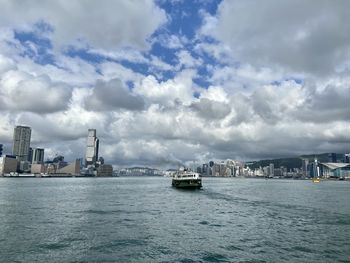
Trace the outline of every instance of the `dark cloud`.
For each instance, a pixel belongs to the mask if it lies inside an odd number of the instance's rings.
[[[25,111],[44,114],[62,111],[68,108],[72,94],[72,89],[68,84],[61,82],[53,82],[50,77],[46,75],[36,76],[19,71],[9,71],[1,76],[2,78],[0,82],[0,101],[2,105],[0,109],[14,111]]]
[[[327,85],[324,89],[318,90],[314,87],[306,87],[305,89],[307,93],[305,101],[302,105],[297,108],[293,114],[296,118],[302,121],[314,122],[318,123],[327,123],[337,121],[350,121],[350,87],[342,85],[340,86]]]
[[[107,111],[119,109],[136,110],[140,110],[144,109],[144,102],[142,98],[138,96],[132,94],[123,84],[120,79],[113,79],[107,82],[100,80],[97,81],[92,93],[91,96],[87,97],[85,101],[85,106],[88,110],[101,111]]]
[[[197,112],[200,117],[207,119],[222,119],[226,117],[231,111],[231,110],[230,106],[222,102],[213,101],[206,98],[202,98],[197,102],[195,102],[191,104],[190,108]]]
[[[254,109],[253,109],[250,97],[242,95],[243,94],[235,94],[237,95],[231,97],[230,99],[230,103],[233,107],[232,111],[234,112],[233,116],[232,116],[230,121],[230,125],[238,125],[242,123],[251,122],[254,117]]]
[[[261,89],[258,89],[252,94],[250,98],[250,102],[255,113],[256,114],[262,118],[265,122],[270,124],[274,124],[278,121],[280,112],[276,111],[279,107],[279,102],[280,98],[278,98],[277,93],[275,93],[263,88],[259,88]]]

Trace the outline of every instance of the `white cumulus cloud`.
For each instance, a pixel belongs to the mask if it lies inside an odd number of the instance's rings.
[[[52,37],[55,44],[59,46],[64,46],[79,41],[97,48],[108,49],[115,49],[122,46],[130,46],[142,48],[146,46],[145,40],[161,25],[166,21],[165,12],[156,5],[153,1],[149,0],[132,1],[128,0],[108,1],[109,0],[96,1],[90,0],[68,1],[64,0],[50,1],[32,1],[28,0],[20,1],[10,1],[2,0],[0,3],[1,7],[0,12],[0,25],[21,30],[28,30],[32,24],[44,21],[52,27],[53,33],[48,35]]]

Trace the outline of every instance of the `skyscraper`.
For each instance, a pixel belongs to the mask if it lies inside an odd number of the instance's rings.
[[[96,136],[96,129],[89,129],[88,132],[87,144],[86,151],[86,156],[85,160],[86,166],[95,165],[97,160],[98,160],[98,156],[99,140]]]
[[[19,161],[28,161],[29,152],[31,135],[31,128],[26,126],[17,126],[14,128],[13,143],[13,149],[12,153],[14,154]]]
[[[337,162],[337,154],[335,153],[329,153],[328,156],[328,162],[335,163]]]
[[[44,163],[44,149],[40,148],[37,148],[33,150],[32,161],[33,164],[37,164]]]
[[[307,159],[302,159],[302,171],[304,176],[307,177],[308,175],[308,170],[309,160]]]
[[[345,153],[344,156],[344,162],[346,163],[350,163],[350,153]]]
[[[31,163],[32,163],[33,155],[33,151],[32,147],[29,147],[28,161]]]
[[[270,163],[269,166],[269,177],[274,177],[274,163]]]

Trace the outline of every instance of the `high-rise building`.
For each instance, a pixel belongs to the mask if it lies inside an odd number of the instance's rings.
[[[29,149],[28,160],[28,162],[32,163],[33,155],[33,149],[31,146]]]
[[[344,162],[346,163],[350,163],[350,153],[345,153],[344,156]]]
[[[225,176],[226,169],[226,165],[224,161],[222,161],[219,165],[219,175],[221,176]]]
[[[3,150],[3,144],[0,144],[0,158],[2,156]]]
[[[313,164],[312,171],[313,169],[312,174],[312,176],[310,177],[315,178],[320,176],[320,172],[318,160],[315,157]]]
[[[328,162],[335,163],[337,163],[337,154],[335,153],[329,153],[328,156]]]
[[[212,167],[212,175],[215,176],[220,176],[220,164],[216,163],[214,163]]]
[[[309,160],[307,159],[302,159],[302,167],[303,175],[306,176],[308,175],[308,170]]]
[[[16,157],[19,161],[28,161],[30,146],[31,132],[31,128],[26,126],[17,126],[14,128],[13,143],[13,150],[12,152]]]
[[[98,152],[99,144],[99,140],[96,136],[96,129],[89,129],[88,131],[88,135],[86,149],[86,153],[85,164],[86,166],[95,165],[98,159]]]
[[[202,175],[209,176],[209,164],[203,164],[202,167]]]
[[[275,173],[274,175],[274,165],[275,164],[271,163],[269,165],[269,175],[270,177],[274,177]]]
[[[40,148],[37,148],[33,150],[32,158],[32,162],[33,164],[37,164],[44,163],[44,149]]]
[[[0,157],[0,175],[2,175],[6,173],[15,172],[17,171],[17,165],[18,161],[15,156],[7,155],[3,155],[5,156]]]

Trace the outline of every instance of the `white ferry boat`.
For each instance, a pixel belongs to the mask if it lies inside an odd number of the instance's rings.
[[[179,171],[174,174],[172,181],[172,186],[178,188],[196,189],[200,189],[202,186],[202,180],[199,173],[197,173],[190,171],[185,170],[183,171]]]

